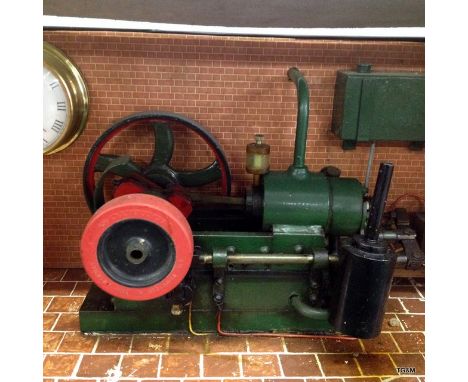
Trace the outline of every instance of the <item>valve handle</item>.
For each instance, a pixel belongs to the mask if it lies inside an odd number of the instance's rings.
[[[394,167],[392,163],[388,162],[382,162],[379,167],[379,171],[374,191],[371,203],[369,215],[364,235],[366,240],[374,241],[378,241],[381,222],[387,200]]]

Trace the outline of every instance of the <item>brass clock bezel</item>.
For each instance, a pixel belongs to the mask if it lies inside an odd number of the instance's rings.
[[[89,100],[87,87],[82,74],[76,65],[59,49],[47,42],[43,42],[43,65],[57,77],[66,95],[69,108],[69,112],[62,131],[60,135],[53,144],[43,150],[43,155],[49,155],[55,153],[64,149],[70,145],[77,139],[84,129],[87,121]]]

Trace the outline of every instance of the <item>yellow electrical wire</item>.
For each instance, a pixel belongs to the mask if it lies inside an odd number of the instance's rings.
[[[190,333],[196,336],[206,336],[210,334],[208,333],[199,333],[194,331],[192,325],[192,303],[191,301],[189,305],[188,320],[188,325]]]

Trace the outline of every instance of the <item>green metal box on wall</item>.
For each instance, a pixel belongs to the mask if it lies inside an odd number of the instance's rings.
[[[411,148],[423,148],[425,137],[425,112],[424,105],[425,79],[424,74],[416,73],[406,73],[372,72],[369,64],[360,64],[356,71],[338,71],[336,81],[332,123],[332,131],[343,140],[343,149],[353,149],[358,142],[392,141],[409,141]]]

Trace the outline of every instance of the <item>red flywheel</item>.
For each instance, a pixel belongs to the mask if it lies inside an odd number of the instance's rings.
[[[178,286],[187,274],[191,264],[194,246],[192,232],[186,219],[179,209],[164,199],[146,194],[131,194],[115,198],[98,209],[87,224],[81,239],[81,258],[86,271],[94,283],[100,288],[111,295],[122,299],[138,301],[148,300],[160,297],[168,293]]]

